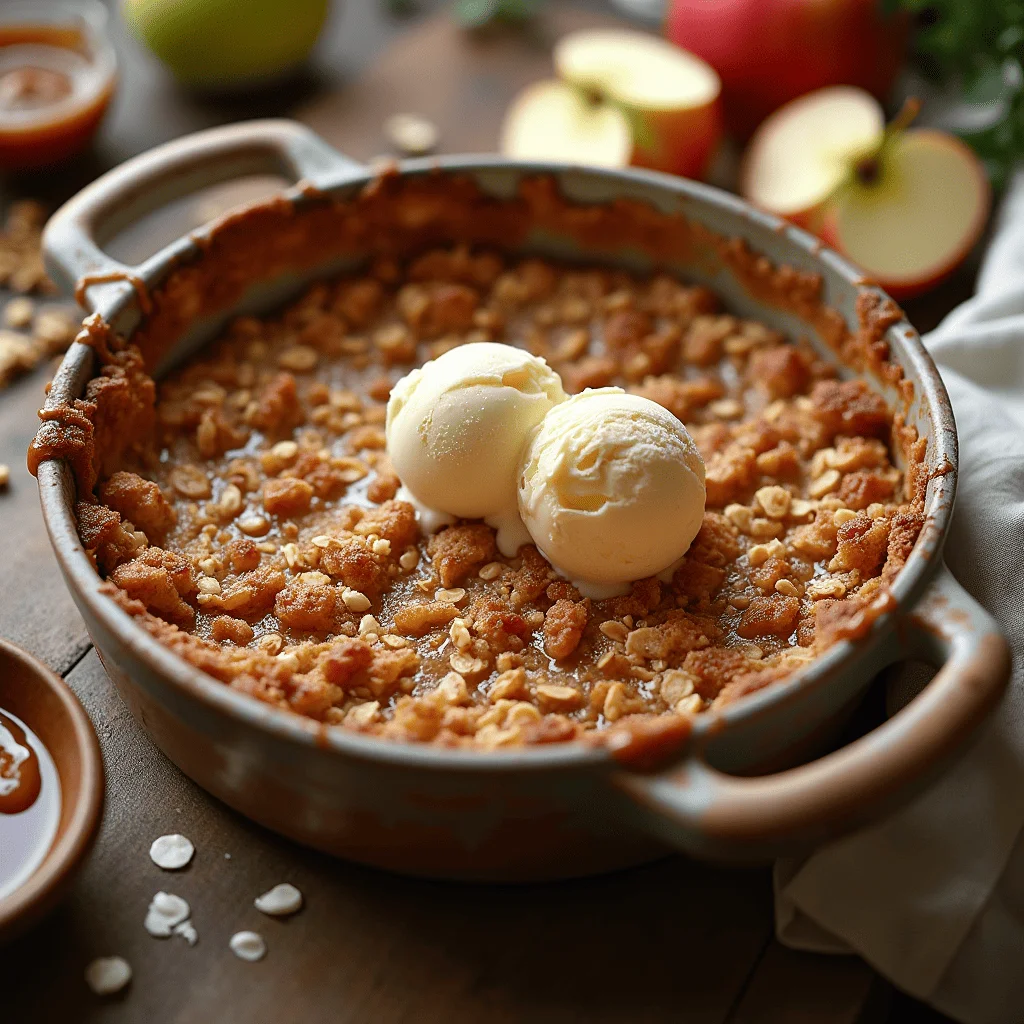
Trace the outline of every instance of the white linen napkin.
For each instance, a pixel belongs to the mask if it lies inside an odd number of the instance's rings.
[[[952,400],[961,445],[958,499],[945,550],[946,562],[961,584],[999,620],[1013,648],[1014,668],[1008,695],[972,750],[947,775],[907,807],[875,825],[817,850],[804,860],[778,860],[774,875],[777,936],[786,946],[818,952],[857,953],[900,988],[965,1024],[1013,1024],[1024,1020],[1024,172],[1020,170],[1008,194],[979,279],[976,296],[952,312],[924,341],[939,365]],[[890,694],[890,705],[901,706],[898,694]]]

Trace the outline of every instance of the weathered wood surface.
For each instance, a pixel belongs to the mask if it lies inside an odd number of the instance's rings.
[[[555,40],[573,29],[621,25],[622,20],[603,13],[555,4],[530,31],[514,32],[497,27],[470,34],[442,14],[399,36],[371,67],[347,88],[319,96],[297,108],[296,116],[316,130],[337,148],[360,161],[391,153],[383,128],[386,117],[397,112],[414,113],[429,119],[438,127],[440,153],[493,153],[498,147],[502,115],[512,98],[527,84],[554,76],[550,50]]]

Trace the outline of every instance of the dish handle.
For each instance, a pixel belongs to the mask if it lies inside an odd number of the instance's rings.
[[[936,676],[910,703],[879,727],[844,747],[808,764],[765,776],[741,777],[719,772],[698,755],[659,774],[620,773],[614,776],[614,785],[642,807],[648,825],[674,845],[699,856],[743,860],[759,860],[802,849],[846,833],[907,802],[933,780],[965,744],[1001,698],[1009,677],[1011,652],[997,624],[942,565],[920,601],[897,628],[903,639],[905,655],[918,657],[939,667]]]
[[[103,251],[103,245],[129,224],[178,198],[222,182],[251,175],[274,174],[313,188],[332,186],[367,174],[366,167],[338,152],[312,130],[286,118],[248,121],[193,133],[138,155],[101,176],[62,206],[50,219],[44,231],[42,245],[47,271],[56,282],[69,291],[92,280],[97,284],[117,280],[133,282],[137,268],[118,261]]]

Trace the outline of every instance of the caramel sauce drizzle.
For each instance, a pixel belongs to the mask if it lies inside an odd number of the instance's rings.
[[[41,779],[38,757],[28,741],[24,729],[0,711],[0,814],[16,814],[26,810],[34,804],[40,793]]]
[[[152,303],[145,283],[138,275],[126,270],[112,270],[107,272],[86,274],[79,278],[76,284],[74,296],[76,302],[84,308],[87,289],[96,284],[126,281],[131,284],[137,294],[140,308],[143,314],[149,314],[152,310]]]

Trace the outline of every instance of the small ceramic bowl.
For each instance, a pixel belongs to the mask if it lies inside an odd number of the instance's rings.
[[[44,859],[23,884],[0,900],[0,943],[11,938],[51,910],[65,892],[91,846],[100,821],[104,791],[102,758],[96,734],[81,704],[64,681],[42,663],[6,641],[0,640],[0,707],[25,722],[51,754],[60,779],[61,807],[56,834]]]

